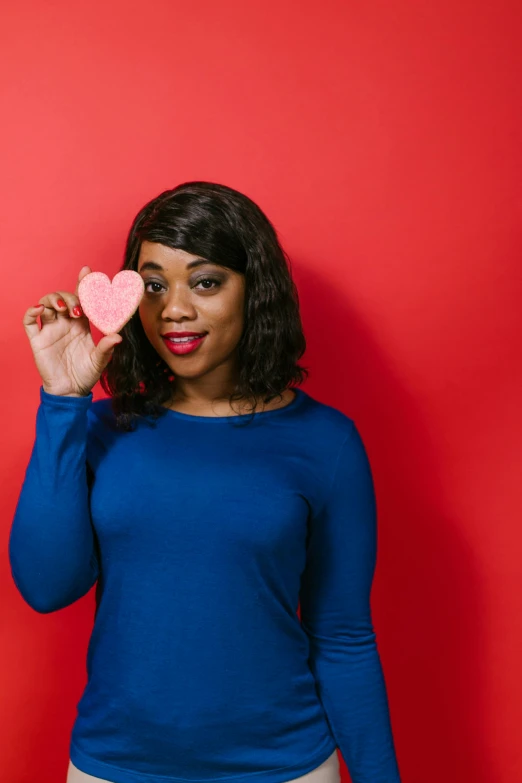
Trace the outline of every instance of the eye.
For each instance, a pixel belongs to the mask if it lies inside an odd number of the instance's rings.
[[[155,281],[147,281],[149,282],[145,282],[145,291],[149,293],[159,293],[156,291],[147,291],[148,286],[158,286],[163,289],[163,285],[162,287],[161,284]]]
[[[217,279],[211,278],[202,278],[198,281],[198,285],[204,282],[208,282],[213,283],[215,287],[219,287],[221,285],[221,281]],[[212,288],[204,288],[204,290],[212,290]]]
[[[202,283],[211,283],[212,285],[208,287],[204,287],[203,290],[208,291],[221,286],[221,280],[212,278],[200,278],[196,285],[200,285]],[[144,283],[146,293],[157,294],[162,293],[156,289],[149,290],[149,286],[157,286],[161,289],[165,290],[165,287],[157,281],[152,281],[152,280]]]

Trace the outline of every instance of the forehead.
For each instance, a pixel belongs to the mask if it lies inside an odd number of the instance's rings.
[[[144,240],[141,245],[138,260],[138,272],[147,269],[162,271],[166,271],[169,267],[190,268],[211,262],[201,257],[180,249],[174,249],[164,245]]]

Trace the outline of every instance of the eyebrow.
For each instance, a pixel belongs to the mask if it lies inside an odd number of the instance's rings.
[[[140,273],[148,269],[155,271],[164,272],[166,271],[161,265],[156,262],[152,261],[146,261],[139,270]],[[187,264],[186,268],[190,269],[206,264],[215,264],[215,262],[212,262],[207,259],[200,258],[192,261]]]

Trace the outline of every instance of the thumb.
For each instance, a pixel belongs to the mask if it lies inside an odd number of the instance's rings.
[[[97,346],[97,352],[102,363],[107,363],[113,353],[115,346],[120,344],[124,339],[118,334],[114,335],[108,335],[101,338]]]

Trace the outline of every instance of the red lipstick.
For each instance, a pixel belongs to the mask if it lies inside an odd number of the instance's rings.
[[[171,332],[161,335],[164,342],[168,350],[175,355],[182,355],[193,352],[203,341],[207,333],[201,333],[182,331],[178,332]],[[189,338],[181,341],[175,341],[168,338]]]

